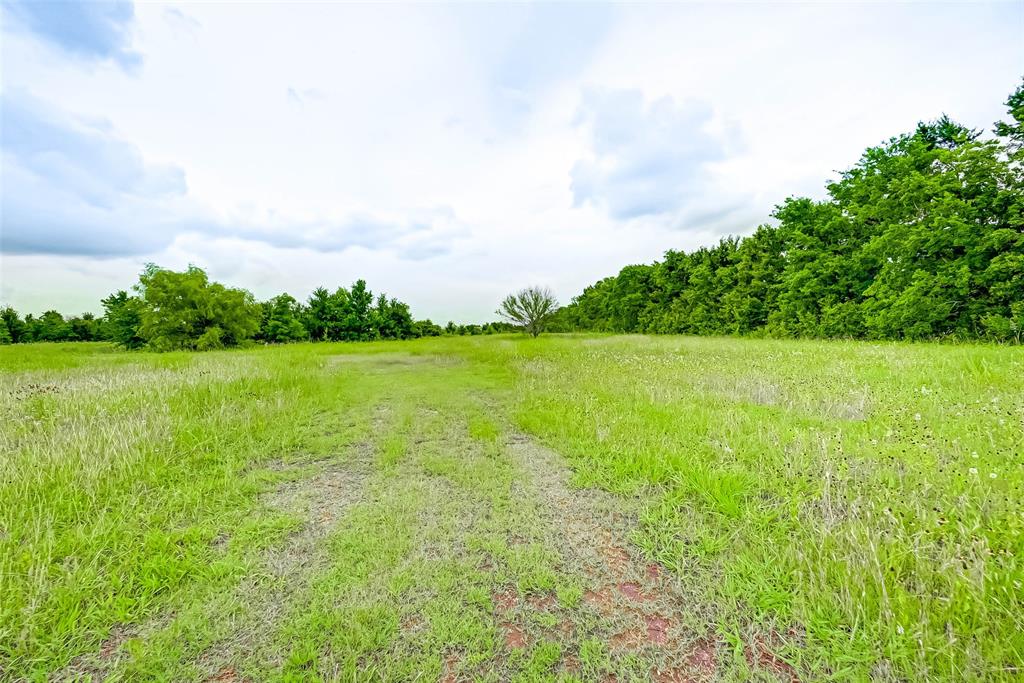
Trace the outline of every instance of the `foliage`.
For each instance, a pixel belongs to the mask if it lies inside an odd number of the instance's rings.
[[[415,336],[420,337],[433,337],[440,336],[445,333],[445,329],[428,319],[415,321]]]
[[[234,345],[252,338],[259,328],[259,310],[251,294],[244,290],[229,288],[215,282],[210,282],[206,273],[198,267],[190,266],[184,272],[176,272],[149,264],[141,275],[136,289],[143,300],[140,333],[155,350],[193,349],[204,350]]]
[[[28,341],[27,336],[27,327],[20,317],[16,310],[9,306],[0,310],[0,327],[4,328],[9,343],[16,343]]]
[[[523,289],[513,294],[508,295],[502,302],[496,313],[510,323],[521,327],[535,338],[543,332],[558,307],[557,301],[550,289],[535,286]]]
[[[994,130],[997,135],[1007,140],[1007,151],[1011,158],[1019,161],[1024,160],[1024,80],[1021,85],[1011,94],[1005,102],[1011,120],[1008,122],[1000,121],[995,124]]]
[[[260,305],[264,314],[258,336],[261,340],[273,343],[282,343],[306,340],[310,335],[303,321],[306,312],[304,308],[298,301],[285,292]]]
[[[251,339],[267,343],[284,343],[302,341],[366,341],[376,339],[409,339],[426,336],[490,334],[513,331],[516,327],[504,322],[464,325],[451,322],[444,329],[429,320],[414,321],[408,304],[382,294],[375,297],[364,280],[357,280],[350,288],[338,287],[333,293],[322,286],[313,291],[304,305],[286,292],[257,304],[248,292],[211,282],[204,271],[192,265],[185,272],[174,272],[148,264],[135,288],[135,296],[122,289],[101,300],[105,315],[97,319],[91,312],[65,320],[57,311],[49,311],[39,318],[29,315],[23,321],[13,307],[0,308],[0,343],[43,341],[109,341],[126,349],[146,348],[163,351],[181,349],[210,350],[237,345]]]
[[[104,298],[101,302],[105,311],[104,315],[106,338],[111,341],[125,348],[132,349],[139,348],[145,344],[145,340],[140,334],[142,319],[143,302],[137,297],[129,296],[127,292],[122,289]]]
[[[378,335],[382,339],[407,339],[419,336],[418,331],[409,310],[409,306],[393,298],[389,299],[382,293],[378,298],[374,312]]]
[[[723,238],[718,245],[686,253],[670,251],[654,265],[631,266],[585,289],[558,318],[567,328],[604,331],[709,334],[764,334],[776,336],[890,339],[981,338],[1019,342],[1024,291],[1024,177],[1019,163],[1024,115],[1024,85],[1007,100],[1014,123],[996,124],[1001,139],[988,140],[944,116],[865,152],[857,164],[828,186],[828,199],[789,198],[774,210],[775,225],[762,225],[748,238]]]

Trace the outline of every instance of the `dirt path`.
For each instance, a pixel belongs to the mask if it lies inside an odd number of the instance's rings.
[[[580,605],[566,614],[567,619],[559,625],[568,652],[579,651],[590,638],[606,643],[613,655],[635,658],[634,673],[640,678],[646,671],[654,681],[701,681],[714,679],[718,667],[719,645],[714,636],[697,630],[692,624],[709,622],[699,613],[701,608],[679,579],[660,565],[644,560],[628,538],[636,524],[635,502],[595,489],[580,490],[570,486],[571,473],[562,457],[524,435],[516,434],[507,443],[508,452],[527,477],[520,483],[524,494],[541,502],[542,515],[550,531],[548,538],[564,560],[564,570],[580,579],[584,592]],[[567,674],[578,671],[578,656],[568,656],[563,664]],[[509,630],[523,616],[510,609]],[[506,603],[521,606],[520,596],[507,596]],[[542,602],[526,597],[525,604],[530,607],[543,606]]]
[[[202,653],[195,667],[201,679],[213,681],[239,681],[233,663],[253,659],[272,659],[276,657],[268,645],[270,636],[295,597],[328,562],[323,541],[348,508],[360,500],[373,452],[371,444],[361,443],[353,447],[346,457],[305,464],[294,470],[300,475],[264,496],[264,503],[268,508],[302,520],[297,529],[288,535],[284,542],[269,549],[254,562],[254,567],[232,591],[216,602],[225,606],[223,611],[210,610],[209,620],[219,620],[222,636]],[[65,669],[50,676],[52,681],[105,680],[125,659],[124,644],[133,639],[147,640],[160,631],[172,626],[177,614],[163,613],[144,623],[116,626],[97,652],[77,656]],[[280,472],[291,468],[279,462],[271,462],[266,468]]]
[[[267,553],[257,570],[246,577],[235,591],[234,603],[246,607],[244,619],[232,619],[230,633],[204,651],[197,664],[199,671],[210,681],[238,681],[233,662],[257,660],[280,663],[279,656],[270,645],[271,637],[281,620],[288,612],[296,596],[307,588],[311,579],[329,565],[329,556],[323,542],[348,509],[361,500],[373,452],[372,447],[366,443],[355,446],[348,460],[321,463],[313,476],[286,483],[268,497],[267,504],[272,508],[304,520],[300,528],[289,536],[284,544]]]
[[[265,507],[300,521],[288,535],[254,556],[238,585],[202,604],[190,604],[141,626],[116,628],[98,652],[79,657],[53,680],[131,679],[135,670],[174,672],[167,679],[203,681],[321,680],[462,681],[643,681],[700,683],[736,679],[744,664],[761,679],[795,681],[792,668],[771,654],[770,641],[751,638],[740,653],[716,636],[716,614],[682,576],[646,559],[632,540],[644,500],[571,485],[572,472],[564,458],[508,425],[501,409],[485,392],[453,391],[448,384],[461,365],[386,358],[332,365],[371,379],[387,409],[369,413],[369,433],[341,454],[276,471],[290,479],[264,496]],[[441,392],[421,391],[409,374],[436,375]],[[130,639],[138,646],[133,654],[123,645]]]

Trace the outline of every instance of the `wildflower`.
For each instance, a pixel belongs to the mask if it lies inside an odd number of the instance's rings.
[[[919,413],[915,413],[914,418],[916,421],[920,421],[922,418],[921,414]]]
[[[971,457],[974,459],[978,459],[979,457],[978,453],[975,451],[971,453]]]
[[[997,476],[998,475],[994,472],[991,472],[989,475],[990,479],[995,479]]]
[[[978,473],[978,469],[974,467],[970,467],[969,470],[970,474],[975,475],[979,474]]]

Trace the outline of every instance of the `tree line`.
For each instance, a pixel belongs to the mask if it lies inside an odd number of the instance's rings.
[[[286,293],[258,303],[250,292],[211,281],[205,271],[193,265],[178,273],[149,263],[130,292],[121,289],[102,300],[104,314],[98,318],[89,313],[67,319],[52,309],[37,317],[30,314],[23,318],[11,306],[0,310],[0,343],[21,343],[47,341],[109,341],[129,349],[146,348],[157,350],[209,350],[256,342],[277,343],[300,341],[363,341],[379,339],[408,339],[426,336],[491,334],[516,329],[511,324],[496,322],[480,325],[458,325],[450,321],[444,328],[428,320],[414,320],[407,304],[383,294],[375,296],[362,278],[348,288],[340,287],[332,292],[322,287],[315,290],[304,304]]]
[[[552,328],[597,331],[893,339],[965,338],[1021,342],[1024,331],[1024,88],[1022,84],[1006,101],[1011,121],[996,123],[994,140],[944,117],[865,151],[857,164],[827,186],[828,199],[789,198],[773,212],[775,224],[759,226],[748,238],[725,237],[716,245],[687,252],[668,250],[662,260],[649,265],[632,265],[588,287],[557,314]]]

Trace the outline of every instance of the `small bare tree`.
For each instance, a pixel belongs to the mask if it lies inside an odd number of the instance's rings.
[[[511,323],[522,327],[534,337],[538,336],[544,329],[551,316],[558,308],[557,300],[549,288],[535,287],[528,287],[506,297],[502,302],[497,314]]]

